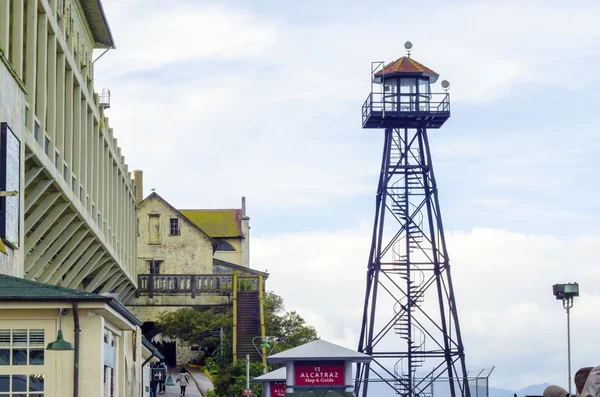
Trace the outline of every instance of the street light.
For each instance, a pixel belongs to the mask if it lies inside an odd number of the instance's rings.
[[[273,336],[257,336],[252,339],[253,345],[261,357],[263,364],[263,374],[268,372],[267,368],[266,359],[267,355],[271,354],[276,344],[277,344],[278,338]],[[256,340],[261,339],[261,342],[257,347]],[[269,339],[273,344],[272,346],[269,342]]]
[[[579,296],[579,287],[577,282],[573,283],[557,284],[553,285],[553,293],[557,300],[562,300],[563,307],[566,311],[567,317],[567,331],[568,353],[568,374],[569,396],[571,396],[571,360],[570,337],[570,310],[573,306],[574,298]]]
[[[59,309],[59,328],[56,341],[51,342],[47,345],[46,350],[53,351],[65,351],[74,350],[72,344],[64,340],[62,328],[62,319],[63,309]]]

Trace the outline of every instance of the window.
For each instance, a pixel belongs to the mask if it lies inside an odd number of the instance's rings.
[[[49,156],[49,151],[50,141],[48,137],[45,137],[44,140],[44,150],[45,154]]]
[[[40,127],[37,121],[35,121],[34,124],[34,137],[36,141],[39,141],[39,129]]]
[[[76,185],[76,178],[74,177],[72,177],[71,185],[73,193],[74,191],[75,193]]]
[[[18,397],[24,396],[35,397],[44,397],[44,375],[38,374],[32,374],[30,375],[0,375],[0,396],[5,397],[5,396]]]
[[[162,262],[163,261],[152,260],[151,261],[147,261],[149,270],[149,274],[153,274],[157,275],[160,274],[160,269]]]
[[[223,239],[219,239],[218,238],[217,243],[216,251],[235,251],[235,249],[230,243]]]
[[[156,214],[149,214],[149,237],[148,244],[161,244],[160,223],[160,215]]]
[[[59,157],[60,157],[58,152],[56,151],[55,150],[54,163],[56,168],[59,169]]]
[[[66,182],[67,179],[67,172],[68,168],[66,164],[63,164],[63,177]]]
[[[44,329],[0,329],[0,366],[38,365],[44,365]]]
[[[80,200],[83,204],[83,188],[84,187],[80,186],[79,195]]]
[[[171,218],[170,221],[170,235],[180,235],[179,220],[178,218]]]
[[[25,110],[24,114],[25,116],[25,120],[24,124],[27,128],[28,124],[29,108],[28,106],[25,106]]]

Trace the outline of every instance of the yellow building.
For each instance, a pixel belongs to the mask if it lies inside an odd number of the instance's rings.
[[[179,211],[155,192],[138,203],[138,258],[137,263],[138,289],[135,295],[126,302],[128,308],[144,322],[144,334],[155,342],[163,342],[167,347],[163,351],[170,366],[185,364],[195,356],[190,346],[180,341],[173,341],[162,336],[154,324],[162,312],[174,311],[184,307],[194,307],[224,305],[235,305],[238,297],[249,299],[249,312],[240,312],[240,316],[248,315],[240,321],[250,320],[249,328],[254,336],[261,335],[259,315],[259,304],[267,274],[219,258],[222,246],[227,248],[223,253],[227,258],[242,261],[242,249],[247,238],[242,236],[242,222],[249,222],[242,210],[193,210]],[[255,350],[249,341],[245,341],[251,353]],[[200,225],[207,227],[210,233],[205,230]],[[134,170],[134,178],[139,174]],[[241,285],[245,291],[239,292]],[[143,190],[139,185],[138,192]]]
[[[93,294],[39,283],[0,274],[0,396],[89,397],[125,397],[147,395],[146,387],[149,383],[149,362],[158,360],[161,356],[147,341],[144,345],[140,327],[143,323],[112,296]],[[60,329],[65,340],[72,344],[73,350],[56,351],[47,349],[48,344],[55,340]]]
[[[0,255],[0,273],[92,292],[115,292],[124,300],[132,295],[135,289],[136,228],[135,194],[129,171],[105,113],[110,104],[109,95],[98,96],[94,91],[94,72],[93,49],[114,49],[114,42],[100,0],[0,0],[0,121],[2,128],[2,146],[5,150],[0,157],[0,169],[7,182],[0,190],[17,192],[15,196],[0,199],[7,209],[0,217],[0,236],[7,247],[7,255]]]

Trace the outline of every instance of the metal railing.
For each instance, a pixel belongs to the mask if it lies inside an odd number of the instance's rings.
[[[146,294],[151,298],[156,294],[190,294],[194,298],[199,293],[210,293],[225,294],[233,292],[234,274],[228,274],[224,275],[206,274],[140,274],[138,277],[138,284],[137,295]],[[238,292],[254,292],[259,290],[259,276],[242,276],[238,275],[236,278]]]
[[[426,95],[408,94],[385,94],[372,92],[366,99],[362,107],[362,118],[363,124],[370,117],[373,112],[392,113],[396,115],[404,113],[422,113],[427,114],[446,113],[450,113],[450,102],[449,93],[434,93]]]

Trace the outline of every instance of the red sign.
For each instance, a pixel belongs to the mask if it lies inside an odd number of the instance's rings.
[[[285,382],[271,382],[270,385],[270,397],[284,397],[285,395],[285,391],[286,387]]]
[[[242,394],[244,395],[242,396],[252,396],[253,392],[251,389],[244,389]]]
[[[308,365],[296,362],[294,367],[295,375],[295,385],[300,386],[344,386],[344,363],[323,363],[323,365],[316,363]]]

